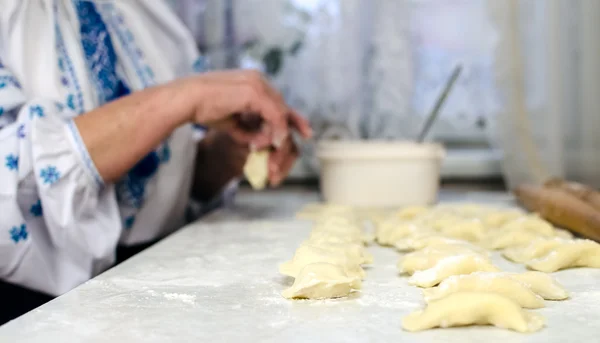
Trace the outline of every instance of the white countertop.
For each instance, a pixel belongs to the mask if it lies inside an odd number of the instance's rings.
[[[435,330],[419,333],[403,332],[400,327],[400,318],[423,304],[419,289],[407,285],[406,279],[397,276],[395,267],[399,254],[389,249],[370,247],[376,262],[367,272],[362,291],[350,299],[318,301],[288,301],[279,294],[291,281],[278,274],[277,265],[291,257],[299,243],[307,237],[311,224],[291,219],[304,203],[317,201],[315,192],[291,191],[241,194],[234,209],[221,211],[185,228],[151,248],[55,300],[0,328],[0,342],[128,342],[418,342],[594,342],[600,339],[600,270],[581,269],[558,272],[555,277],[571,292],[572,299],[564,302],[547,302],[547,307],[538,311],[547,318],[547,327],[536,334],[520,334],[490,327]],[[442,200],[463,200],[507,203],[511,198],[501,193],[456,193],[443,193]],[[498,257],[495,261],[506,270],[522,269]]]

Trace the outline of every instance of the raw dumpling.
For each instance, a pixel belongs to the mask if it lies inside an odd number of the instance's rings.
[[[468,247],[472,250],[482,253],[487,253],[487,251],[466,241],[448,237],[435,233],[424,233],[419,235],[418,235],[398,241],[395,245],[396,249],[401,252],[420,250],[429,247],[436,247],[448,245],[460,245]]]
[[[563,300],[569,298],[569,293],[557,282],[549,275],[545,273],[533,271],[529,271],[522,273],[507,273],[513,278],[521,282],[526,285],[535,293],[547,300]]]
[[[419,206],[410,206],[412,207],[407,207],[402,209],[395,213],[394,212],[394,217],[399,219],[402,220],[411,220],[422,214],[426,213],[429,209],[427,207]]]
[[[424,297],[426,302],[431,302],[445,297],[452,293],[468,291],[476,291],[497,293],[506,297],[514,301],[522,307],[534,309],[544,307],[544,303],[543,299],[527,287],[527,285],[510,276],[505,273],[485,272],[477,272],[466,275],[458,275],[452,276],[444,280],[436,287],[423,290]]]
[[[484,246],[489,249],[495,250],[499,250],[511,247],[520,246],[528,243],[538,238],[545,237],[538,233],[531,231],[519,229],[502,229],[497,231],[491,231],[481,243]]]
[[[523,214],[516,210],[499,210],[485,215],[481,218],[483,222],[487,228],[497,228],[501,227],[505,224],[518,218],[523,216]]]
[[[356,237],[356,235],[345,235],[334,232],[328,231],[312,231],[309,236],[309,240],[315,242],[329,242],[338,244],[347,243],[354,243],[363,244],[362,237]]]
[[[524,333],[539,331],[545,324],[542,316],[524,310],[516,303],[510,299],[496,293],[484,292],[457,292],[439,300],[429,303],[426,309],[414,312],[405,317],[402,322],[402,327],[408,331],[419,331],[439,327],[449,327],[473,325],[492,325]]]
[[[243,169],[246,178],[254,190],[255,189],[260,190],[265,188],[268,180],[268,165],[269,155],[270,155],[268,150],[262,150],[258,151],[252,151],[249,155]]]
[[[568,241],[558,246],[545,255],[526,263],[527,267],[537,271],[547,272],[545,273],[554,272],[562,269],[578,267],[600,268],[600,244],[590,240],[582,239]]]
[[[399,272],[411,275],[417,271],[425,270],[431,268],[437,264],[437,262],[444,258],[451,256],[477,253],[467,245],[459,244],[447,244],[449,245],[444,245],[429,247],[409,253],[402,257],[400,259],[397,265]]]
[[[381,245],[386,246],[390,246],[395,244],[399,240],[403,238],[414,234],[420,232],[426,232],[427,230],[411,222],[403,222],[396,219],[392,219],[385,222],[377,229],[376,234],[376,241]]]
[[[347,296],[354,291],[361,288],[361,280],[356,277],[351,277],[346,274],[343,269],[338,266],[327,263],[313,263],[305,266],[299,273],[292,286],[282,292],[283,297],[290,299],[294,298],[299,299],[322,299],[337,298]]]
[[[530,231],[545,236],[550,236],[550,237],[554,235],[554,227],[548,222],[544,220],[536,215],[528,215],[526,216],[522,216],[511,221],[502,226],[501,229],[510,231],[514,230],[519,231]]]
[[[554,231],[554,236],[558,238],[569,239],[571,239],[575,236],[570,231],[562,229],[555,228]]]
[[[502,253],[502,255],[509,260],[518,263],[523,263],[528,261],[539,257],[546,254],[553,249],[558,246],[564,243],[566,241],[564,239],[556,238],[539,238],[526,245],[506,249]]]
[[[408,283],[423,288],[432,287],[438,284],[450,276],[468,274],[479,271],[490,272],[496,272],[501,271],[496,267],[484,256],[472,254],[466,254],[464,255],[452,256],[441,259],[434,267],[421,271],[417,271],[409,278]]]
[[[292,260],[285,262],[280,265],[280,273],[287,276],[296,277],[306,265],[314,263],[328,263],[336,265],[342,268],[347,275],[354,277],[365,278],[365,271],[360,266],[360,260],[354,259],[343,253],[337,253],[320,248],[317,247],[304,245],[299,247],[296,251]]]
[[[354,260],[359,261],[360,264],[369,264],[373,263],[373,256],[365,249],[364,245],[356,243],[333,243],[325,241],[314,241],[308,240],[301,245],[306,246],[312,246],[329,251],[340,254],[346,254],[350,259]]]
[[[474,242],[479,241],[485,235],[486,229],[481,221],[476,219],[472,219],[468,220],[461,220],[440,229],[440,232],[444,235],[458,239]]]

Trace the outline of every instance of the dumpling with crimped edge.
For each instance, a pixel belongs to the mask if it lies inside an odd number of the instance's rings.
[[[486,229],[484,225],[480,220],[476,219],[464,219],[442,227],[439,231],[446,236],[454,238],[468,241],[472,242],[476,242],[482,239],[486,233]]]
[[[360,260],[349,257],[346,253],[337,253],[313,246],[300,246],[296,251],[292,260],[282,263],[279,268],[281,274],[295,278],[306,265],[314,263],[328,263],[337,265],[343,269],[346,274],[352,277],[358,277],[362,279],[365,277],[365,272],[360,265]]]
[[[508,298],[496,293],[488,292],[456,292],[436,301],[429,303],[425,309],[414,312],[403,318],[402,323],[403,329],[411,332],[425,330],[438,327],[442,328],[475,325],[490,325],[523,333],[529,333],[537,331],[544,327],[545,321],[541,315],[524,310],[515,302]]]
[[[516,219],[524,216],[524,214],[518,210],[509,209],[507,210],[500,210],[492,211],[480,217],[485,226],[489,229],[494,229],[502,227],[505,224]]]
[[[510,230],[529,231],[540,234],[540,235],[552,237],[554,234],[554,228],[552,224],[541,218],[537,215],[524,215],[506,223],[499,229],[504,230]]]
[[[363,241],[363,237],[358,237],[354,235],[345,235],[334,232],[328,231],[311,231],[309,238],[310,241],[324,241],[341,244],[344,243],[351,243],[362,244],[364,245]]]
[[[428,212],[429,208],[428,207],[420,206],[410,206],[401,209],[393,213],[393,218],[394,217],[401,220],[407,220],[405,221],[411,220],[415,218]]]
[[[534,271],[529,271],[521,273],[508,273],[509,276],[521,282],[534,292],[546,300],[564,300],[569,298],[569,294],[556,280],[546,273]]]
[[[518,229],[512,229],[502,229],[494,231],[490,231],[486,236],[479,244],[491,250],[500,250],[512,247],[524,245],[536,239],[546,237],[552,237],[550,236],[545,236],[537,232]]]
[[[318,248],[333,252],[338,253],[346,254],[349,258],[353,260],[360,261],[360,264],[372,264],[374,259],[372,254],[370,254],[362,244],[356,243],[334,243],[326,241],[315,241],[307,240],[300,245],[307,246],[314,246]]]
[[[526,262],[527,267],[534,270],[549,273],[564,269],[577,267],[600,268],[600,244],[590,240],[584,239],[578,239],[574,240],[570,240],[556,247],[545,255],[541,256],[536,259]]]
[[[428,247],[409,253],[401,257],[397,265],[398,269],[401,274],[405,274],[412,275],[413,273],[431,268],[439,261],[447,257],[468,254],[476,254],[478,253],[466,244],[448,244],[444,245]]]
[[[289,299],[327,299],[344,297],[361,288],[361,278],[348,276],[341,267],[328,263],[313,263],[305,266],[299,273],[292,286],[282,292],[282,296]]]
[[[481,271],[484,272],[497,272],[501,270],[494,266],[488,258],[481,255],[471,254],[463,254],[465,255],[452,256],[444,258],[438,261],[434,267],[421,271],[415,272],[408,280],[409,284],[424,288],[435,286],[450,276],[468,274]]]
[[[546,237],[536,239],[525,245],[505,249],[502,253],[503,256],[509,260],[518,263],[523,263],[546,254],[558,246],[564,243],[564,239],[554,237],[552,238],[544,238]]]
[[[462,245],[468,247],[472,250],[482,253],[487,254],[487,250],[463,240],[453,238],[437,233],[424,232],[424,233],[417,234],[398,241],[394,246],[399,252],[417,251],[429,247],[436,247],[448,245]]]
[[[377,243],[383,246],[390,246],[394,245],[397,241],[403,238],[419,232],[429,232],[431,231],[412,222],[407,222],[401,221],[397,219],[389,219],[382,224],[376,231],[376,239]]]
[[[499,272],[477,272],[466,275],[458,275],[452,276],[444,280],[436,287],[424,289],[423,294],[426,302],[430,302],[435,301],[457,292],[473,291],[490,292],[497,293],[511,299],[524,308],[536,309],[544,307],[544,299],[534,292],[525,284],[505,273]]]

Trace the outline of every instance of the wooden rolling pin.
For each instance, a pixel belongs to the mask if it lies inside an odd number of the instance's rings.
[[[549,188],[555,188],[560,189],[575,196],[580,199],[586,202],[593,207],[598,211],[600,211],[600,193],[593,188],[583,184],[571,181],[568,181],[557,178],[552,179],[544,183],[544,187]]]
[[[513,191],[521,204],[530,211],[539,213],[541,216],[555,225],[568,229],[588,238],[600,241],[600,212],[587,202],[560,187],[546,187],[527,185],[520,185]]]

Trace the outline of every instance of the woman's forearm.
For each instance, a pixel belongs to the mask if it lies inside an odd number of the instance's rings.
[[[118,180],[141,159],[158,145],[175,129],[186,122],[193,111],[184,93],[179,93],[175,87],[160,86],[142,90],[81,115],[74,120],[84,143],[101,177],[108,183]]]

